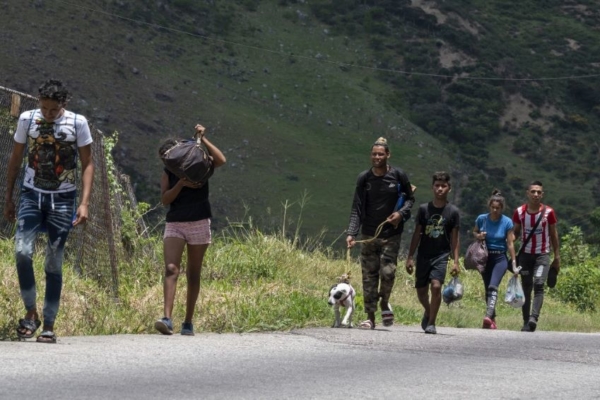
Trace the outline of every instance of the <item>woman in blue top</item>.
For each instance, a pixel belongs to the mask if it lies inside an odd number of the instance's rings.
[[[515,253],[514,246],[514,233],[512,219],[502,214],[505,204],[505,200],[499,190],[495,189],[488,201],[489,213],[478,215],[473,233],[477,240],[485,240],[488,251],[488,259],[485,269],[482,273],[483,280],[486,292],[486,299],[487,305],[486,312],[483,322],[483,329],[497,329],[495,318],[495,308],[498,295],[498,289],[502,279],[508,268],[508,262],[506,251],[508,251],[512,260],[512,269],[513,273],[517,274]]]

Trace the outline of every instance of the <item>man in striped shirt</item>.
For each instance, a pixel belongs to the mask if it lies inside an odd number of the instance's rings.
[[[543,186],[540,181],[532,181],[527,190],[528,202],[517,208],[513,215],[515,237],[519,238],[523,244],[540,217],[541,219],[530,239],[518,256],[518,264],[522,268],[520,272],[525,296],[525,302],[522,308],[522,313],[524,325],[521,331],[532,332],[536,330],[538,321],[544,298],[544,288],[550,268],[556,269],[557,274],[560,269],[559,239],[556,225],[557,219],[553,208],[542,204]],[[554,256],[552,263],[550,263],[550,249],[552,249]],[[531,302],[531,295],[533,289],[533,308]]]

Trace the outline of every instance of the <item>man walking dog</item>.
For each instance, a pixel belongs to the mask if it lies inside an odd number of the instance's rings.
[[[357,244],[356,237],[360,229],[362,233],[362,245],[360,258],[362,270],[364,301],[364,306],[368,319],[359,324],[361,328],[374,329],[378,301],[380,300],[382,322],[384,326],[393,326],[394,316],[389,304],[389,299],[394,285],[398,253],[404,222],[410,218],[410,210],[415,201],[412,187],[406,174],[400,169],[387,165],[391,154],[385,138],[379,138],[373,145],[371,151],[371,168],[359,174],[357,181],[346,240],[348,249]]]

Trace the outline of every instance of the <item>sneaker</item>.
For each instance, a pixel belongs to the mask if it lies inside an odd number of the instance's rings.
[[[190,322],[184,322],[183,324],[182,322],[181,335],[188,336],[194,336],[193,324]]]
[[[163,318],[157,321],[156,321],[154,326],[156,330],[157,330],[164,335],[172,335],[173,333],[173,328],[171,319],[164,317]]]
[[[536,321],[535,317],[530,317],[529,321],[527,323],[528,326],[530,331],[534,333],[537,327],[537,319]]]
[[[424,331],[425,331],[428,325],[429,317],[424,313],[422,318],[421,321],[421,326]]]
[[[425,330],[425,333],[428,334],[435,334],[437,333],[435,325],[428,325]]]
[[[485,329],[496,329],[491,327],[493,326],[491,325],[495,325],[492,319],[491,318],[486,316],[483,320],[483,324],[482,328]]]
[[[523,327],[521,328],[521,332],[531,332],[531,330],[528,324],[529,323],[524,323]]]

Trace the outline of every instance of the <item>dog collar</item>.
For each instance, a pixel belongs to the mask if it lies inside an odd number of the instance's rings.
[[[352,295],[354,291],[353,292],[353,288],[351,288],[349,292],[344,298],[339,300],[340,303],[343,303],[346,299]]]

